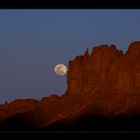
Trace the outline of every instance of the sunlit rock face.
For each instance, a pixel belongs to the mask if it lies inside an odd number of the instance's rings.
[[[93,48],[92,53],[91,51],[90,55],[87,49],[84,54],[85,55],[77,56],[69,62],[69,66],[67,84],[68,82],[68,88],[66,92],[69,96],[75,96],[77,95],[82,98],[90,97],[87,102],[93,104],[89,107],[95,107],[101,114],[105,114],[109,116],[116,116],[123,113],[133,112],[135,110],[139,110],[140,92],[140,41],[136,41],[131,44],[128,48],[127,52],[124,54],[122,50],[118,50],[115,45],[104,45],[98,46]],[[93,108],[92,112],[97,113],[95,112]]]
[[[65,119],[69,120],[75,118],[79,117],[86,114],[99,115],[105,116],[109,118],[115,118],[119,116],[128,116],[140,114],[140,41],[136,41],[131,44],[125,54],[124,54],[122,50],[118,50],[115,45],[104,45],[93,47],[92,51],[85,50],[84,54],[77,56],[72,60],[69,61],[67,79],[67,89],[64,95],[62,96],[53,95],[49,97],[43,97],[40,101],[32,100],[17,100],[13,102],[4,104],[0,106],[0,122],[11,117],[20,113],[23,119],[33,126],[37,128],[42,128],[47,127],[55,122]]]
[[[89,52],[87,50],[83,56],[78,56],[73,60],[69,62],[68,81],[68,93],[78,94],[80,92],[85,93],[83,92],[87,92],[88,89],[89,91],[89,92],[100,89],[106,86],[105,84],[106,84],[107,77],[109,76],[108,73],[113,62],[123,56],[123,55],[122,51],[117,50],[115,46],[113,45],[110,46],[106,45],[100,45],[102,46],[94,47],[91,54],[87,53]]]
[[[77,94],[82,91],[83,94],[84,92],[84,88],[87,92],[87,89],[91,88],[91,90],[95,90],[103,88],[112,89],[125,90],[129,90],[134,88],[138,86],[139,84],[138,77],[139,77],[140,57],[140,42],[138,41],[131,44],[130,45],[126,54],[123,54],[123,52],[116,49],[115,45],[107,46],[109,45],[103,45],[96,47],[94,47],[90,55],[88,52],[88,50],[86,50],[85,54],[80,56],[76,56],[74,59],[69,62],[68,78],[67,83],[68,81],[68,87],[67,92],[70,93]]]

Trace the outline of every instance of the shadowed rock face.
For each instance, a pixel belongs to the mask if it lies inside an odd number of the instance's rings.
[[[93,122],[93,127],[96,121],[96,126],[103,120],[109,122],[105,118],[106,118],[112,123],[112,119],[117,119],[121,117],[126,118],[130,117],[137,118],[134,116],[140,115],[140,41],[137,41],[129,45],[127,52],[125,54],[120,50],[116,49],[115,45],[108,46],[108,45],[95,46],[90,54],[87,49],[83,55],[77,56],[72,60],[69,61],[68,75],[67,80],[67,89],[64,95],[60,97],[55,95],[49,97],[45,97],[38,101],[30,99],[24,100],[16,100],[10,103],[5,104],[0,106],[0,119],[1,125],[0,129],[3,130],[3,128],[7,129],[11,129],[13,125],[13,120],[17,125],[13,128],[17,129],[20,123],[19,127],[24,124],[22,128],[26,129],[41,130],[43,129],[48,130],[55,127],[60,126],[59,128],[65,124],[66,127],[69,128],[70,122],[77,125],[72,125],[72,129],[74,127],[79,128],[80,125],[85,126],[85,125],[91,128],[90,123]],[[104,117],[104,119],[96,119],[100,116]],[[101,126],[100,128],[106,128]],[[94,126],[93,130],[96,129]],[[113,126],[115,127],[117,123]]]

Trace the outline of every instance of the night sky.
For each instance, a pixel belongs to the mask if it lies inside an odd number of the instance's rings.
[[[43,97],[52,94],[57,94],[61,95],[65,93],[66,87],[67,75],[63,76],[57,76],[54,72],[54,66],[59,63],[62,63],[68,66],[68,61],[73,58],[77,55],[82,55],[87,47],[91,51],[92,47],[97,46],[103,44],[107,44],[109,45],[114,44],[118,47],[116,48],[126,51],[129,44],[134,41],[140,40],[140,10],[95,10],[61,10],[0,10],[0,103],[4,103],[6,101],[11,101],[17,99],[33,98],[39,100]]]

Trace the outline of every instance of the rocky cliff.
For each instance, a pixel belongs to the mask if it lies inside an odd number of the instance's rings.
[[[117,49],[115,45],[104,45],[93,47],[91,54],[87,49],[83,55],[77,56],[72,60],[69,61],[68,73],[67,78],[67,89],[65,94],[61,97],[54,95],[47,97],[43,98],[39,101],[33,100],[21,100],[15,101],[5,105],[0,105],[0,123],[6,120],[10,117],[15,115],[20,114],[24,120],[28,122],[33,126],[37,128],[42,128],[47,127],[57,121],[62,120],[69,120],[88,114],[96,115],[101,116],[105,116],[109,118],[116,118],[119,116],[132,116],[140,114],[140,41],[137,41],[130,44],[127,51],[124,55],[123,51]]]

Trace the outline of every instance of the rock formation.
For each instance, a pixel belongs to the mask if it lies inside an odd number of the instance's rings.
[[[39,101],[33,100],[17,100],[7,104],[0,106],[0,122],[2,122],[10,117],[15,115],[20,114],[24,116],[23,118],[36,128],[42,128],[47,127],[52,124],[60,120],[68,120],[82,116],[86,114],[90,114],[94,115],[105,116],[109,118],[115,118],[119,116],[127,116],[140,115],[140,41],[131,43],[126,53],[124,55],[123,51],[117,49],[115,45],[103,45],[94,47],[90,55],[88,49],[87,49],[83,55],[77,56],[72,60],[69,61],[69,65],[67,79],[67,89],[64,95],[60,97],[55,95],[48,97],[43,98]]]

